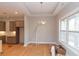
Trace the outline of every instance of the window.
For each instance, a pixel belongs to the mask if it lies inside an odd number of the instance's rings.
[[[75,21],[76,21],[75,17],[70,17],[68,21],[69,26],[68,27],[68,35],[69,33],[68,39],[68,43],[69,45],[74,47],[75,45],[74,40],[75,42],[75,31],[74,33],[75,29],[75,25],[76,25]]]
[[[75,36],[76,35],[72,32],[69,32],[69,34],[68,38],[69,36],[68,40],[69,38],[68,43],[69,45],[74,46]]]
[[[60,22],[60,41],[66,42],[66,29],[67,25],[66,27],[67,23],[66,21],[67,19],[63,20]]]
[[[59,33],[59,39],[62,43],[63,42],[72,47],[75,48],[79,49],[79,14],[75,14],[75,15],[69,17],[65,19],[61,20],[60,21],[59,28],[60,26]]]
[[[64,20],[62,20],[60,25],[62,26],[60,26],[61,30],[66,30],[66,26],[67,24],[66,19]]]
[[[79,17],[76,17],[75,25],[76,29],[76,31],[79,31]],[[78,16],[79,16],[79,15],[78,14]]]
[[[73,18],[68,21],[69,27],[69,31],[75,31],[75,19]]]

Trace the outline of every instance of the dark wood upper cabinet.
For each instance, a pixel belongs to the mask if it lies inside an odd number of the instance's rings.
[[[15,21],[10,21],[9,27],[10,25],[9,30],[11,31],[15,31],[16,29],[16,25]]]
[[[6,25],[5,21],[0,21],[0,31],[6,31]]]
[[[16,27],[24,27],[24,21],[16,21]]]

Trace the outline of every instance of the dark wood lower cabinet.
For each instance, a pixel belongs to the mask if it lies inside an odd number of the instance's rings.
[[[3,44],[6,43],[6,36],[0,36],[0,41],[1,39]]]
[[[11,43],[12,44],[16,43],[16,37],[14,36],[8,36],[7,39],[7,43]]]
[[[16,36],[0,36],[0,40],[2,40],[3,45],[4,43],[11,44],[19,44],[20,42],[20,28],[18,27],[16,27]]]
[[[0,40],[2,40],[2,44],[7,44],[5,43],[13,44],[17,43],[16,40],[16,36],[7,36],[9,37],[4,36],[0,36]],[[7,37],[7,41],[6,39]]]
[[[7,43],[14,43],[19,44],[19,33],[20,35],[19,31],[19,27],[16,27],[16,36],[8,36],[7,39]]]

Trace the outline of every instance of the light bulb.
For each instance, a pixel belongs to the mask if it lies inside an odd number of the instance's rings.
[[[14,34],[17,32],[13,31]]]
[[[41,21],[41,24],[45,24],[46,22],[45,21]]]
[[[16,12],[15,10],[15,14],[18,14],[17,10]]]

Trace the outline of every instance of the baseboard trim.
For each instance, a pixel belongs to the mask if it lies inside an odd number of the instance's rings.
[[[58,44],[55,42],[35,42],[32,41],[28,42],[26,43],[28,44],[24,44],[24,48],[25,47],[29,44],[33,43],[36,44],[36,43],[41,44]]]
[[[56,44],[56,42],[35,42],[31,41],[28,43],[33,43],[44,44]]]
[[[25,47],[29,44],[31,43],[27,42],[27,44],[24,44],[24,48]]]

